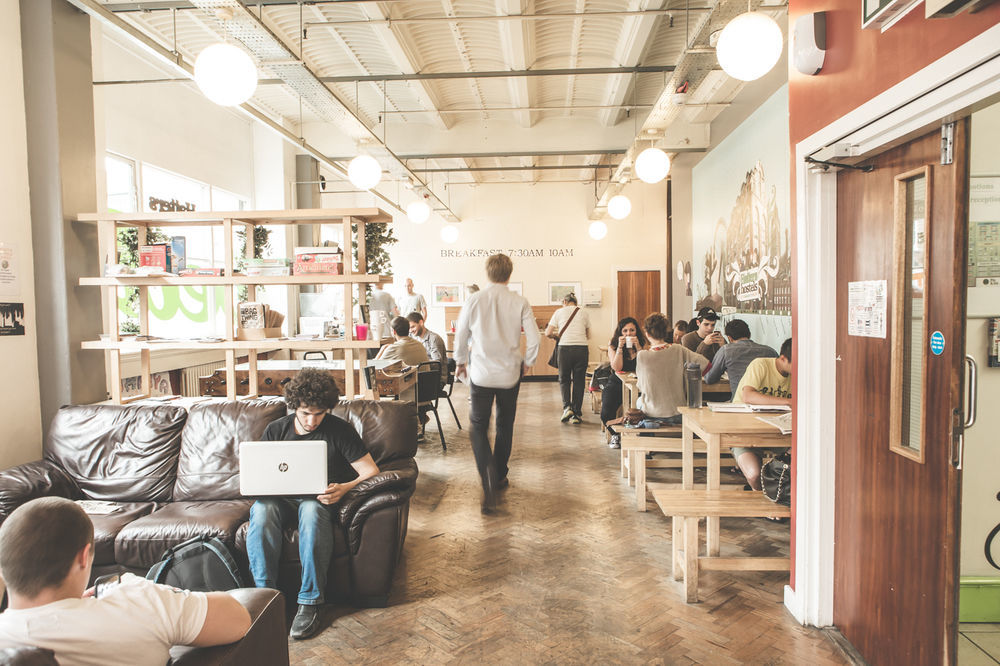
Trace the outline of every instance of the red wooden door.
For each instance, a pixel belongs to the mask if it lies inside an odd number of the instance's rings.
[[[650,271],[618,271],[617,278],[617,288],[618,320],[628,316],[635,317],[641,324],[647,315],[660,311],[660,271],[652,270]]]
[[[870,664],[952,664],[956,661],[960,474],[956,452],[961,433],[962,369],[964,342],[968,169],[967,120],[956,123],[954,162],[942,166],[939,130],[886,152],[872,160],[873,172],[845,171],[838,174],[837,379],[836,493],[834,623]],[[888,287],[886,337],[864,337],[848,331],[859,310],[849,308],[851,284],[885,279]],[[921,263],[911,241],[903,263],[894,263],[894,215],[906,209],[908,193],[919,185],[926,191]],[[920,390],[920,399],[893,398],[893,371]],[[913,435],[920,449],[890,450],[890,445]],[[905,355],[893,360],[892,347],[895,334]],[[906,312],[903,302],[912,310],[894,326],[893,315]],[[895,273],[904,277],[898,290],[893,285]],[[944,338],[943,352],[936,342],[939,333]]]

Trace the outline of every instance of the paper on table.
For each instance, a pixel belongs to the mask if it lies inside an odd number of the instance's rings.
[[[787,413],[777,416],[758,416],[757,419],[765,423],[776,427],[784,435],[791,434],[792,430],[792,417],[791,413]]]
[[[784,412],[790,412],[791,408],[786,405],[769,405],[722,402],[706,402],[707,406],[714,412],[744,413],[763,412],[773,412],[777,413]]]

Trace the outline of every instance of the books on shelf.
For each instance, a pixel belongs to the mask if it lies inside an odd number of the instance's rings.
[[[773,413],[790,412],[791,408],[787,405],[771,405],[722,402],[706,402],[707,406],[714,412],[743,413]]]
[[[757,416],[756,418],[761,421],[775,427],[784,435],[792,434],[792,414],[788,412],[777,416]]]

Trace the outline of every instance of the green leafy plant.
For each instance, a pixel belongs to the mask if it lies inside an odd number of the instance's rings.
[[[270,236],[271,230],[261,225],[254,225],[253,229],[254,251],[254,258],[262,258],[270,249]],[[234,269],[241,272],[245,271],[247,263],[246,257],[247,237],[245,228],[241,228],[236,230],[236,235],[240,242],[238,252],[234,262]],[[242,285],[238,287],[238,302],[245,302],[248,298],[248,290],[246,285]]]
[[[119,310],[125,316],[119,318],[119,335],[139,334],[138,313],[139,290],[135,287],[125,287],[124,296],[119,298]],[[138,229],[134,227],[128,227],[117,230],[118,263],[135,268],[139,267]],[[155,228],[148,228],[146,234],[146,244],[169,243],[171,237]]]
[[[381,275],[392,275],[391,259],[388,251],[388,247],[398,242],[393,230],[386,222],[379,224],[368,224],[364,225],[366,256],[366,265],[363,270],[368,274]],[[352,240],[352,248],[355,258],[357,251],[358,245],[356,240]],[[356,238],[357,225],[352,225],[352,238]],[[372,284],[366,286],[369,292],[372,288]]]

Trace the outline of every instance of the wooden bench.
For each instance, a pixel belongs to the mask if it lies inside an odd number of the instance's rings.
[[[683,447],[681,426],[665,426],[658,429],[621,429],[621,473],[636,490],[636,505],[638,511],[646,511],[646,469],[655,468],[682,469],[682,458],[645,460],[645,453],[668,453],[680,455]],[[700,454],[694,460],[694,467],[706,467],[706,445],[699,440],[694,443],[695,454]]]
[[[736,490],[719,490],[681,489],[663,484],[650,484],[650,489],[657,504],[665,516],[670,517],[672,522],[672,574],[675,580],[684,580],[685,599],[689,603],[698,601],[698,570],[754,571],[790,571],[790,557],[735,557],[699,556],[699,537],[698,526],[700,517],[759,517],[782,518],[790,516],[790,508],[770,501],[759,492]]]

